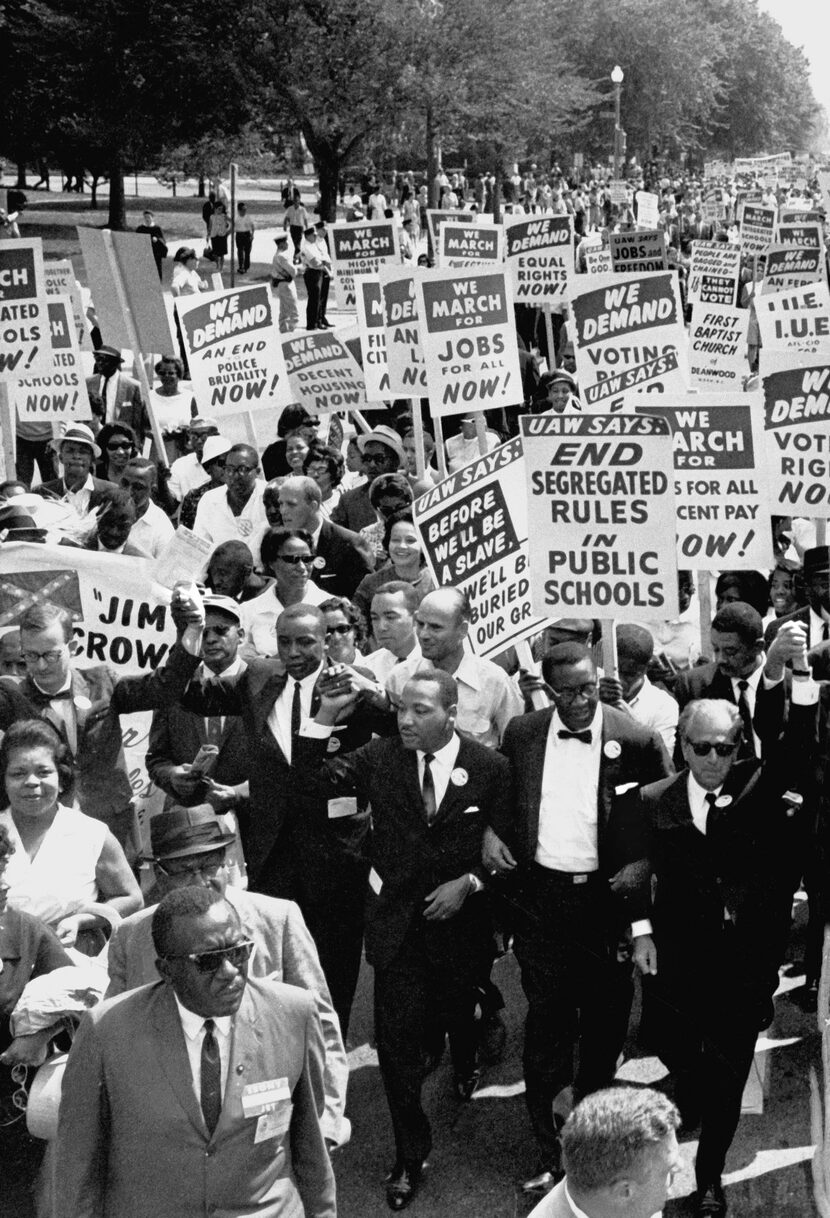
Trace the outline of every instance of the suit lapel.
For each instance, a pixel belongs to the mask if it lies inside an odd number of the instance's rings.
[[[252,1076],[253,1062],[262,1042],[262,1035],[255,1013],[250,989],[246,988],[242,1003],[233,1023],[228,1066],[222,1107],[218,1123],[214,1132],[214,1141],[222,1137],[233,1123],[234,1118],[241,1110],[242,1095],[244,1088],[255,1081]]]
[[[260,732],[269,744],[279,755],[285,765],[289,765],[288,760],[268,724],[268,719],[274,704],[285,688],[287,677],[283,674],[275,674],[267,679],[256,696],[255,703],[255,716]]]
[[[156,1057],[181,1107],[201,1136],[207,1140],[207,1130],[195,1092],[184,1035],[172,989],[168,984],[163,983],[156,994],[151,1019],[158,1033],[155,1046]]]

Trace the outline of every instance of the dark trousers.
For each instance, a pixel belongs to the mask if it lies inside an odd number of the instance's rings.
[[[521,969],[522,986],[528,1001],[523,1058],[527,1106],[544,1163],[558,1167],[560,1149],[552,1111],[553,1099],[562,1088],[573,1082],[579,1097],[612,1083],[626,1034],[632,998],[631,966],[617,963],[607,882],[598,872],[581,885],[533,863],[517,899],[514,951]],[[573,1058],[575,1042],[579,1050],[578,1070],[574,1080]]]
[[[751,1066],[759,1027],[759,1009],[768,988],[762,967],[756,980],[747,976],[747,951],[736,943],[731,925],[726,923],[720,942],[710,942],[693,961],[682,945],[657,939],[658,974],[644,980],[644,1019],[650,1029],[652,1046],[672,1075],[681,1112],[691,1110],[699,1111],[701,1126],[695,1173],[700,1187],[721,1181],[726,1156],[740,1118],[742,1095]]]
[[[252,246],[253,234],[249,232],[239,232],[235,234],[235,240],[237,255],[237,262],[239,271],[243,273],[250,269],[250,258]]]
[[[290,236],[294,246],[294,261],[298,263],[300,256],[300,248],[304,231],[303,225],[290,225],[289,230]]]
[[[306,330],[314,330],[319,327],[321,298],[321,286],[323,278],[323,271],[307,268],[303,276],[307,294],[306,317]]]
[[[18,435],[16,439],[16,478],[31,487],[35,466],[36,464],[40,473],[41,481],[45,482],[51,480],[55,477],[55,463],[49,439],[33,441],[24,438]]]
[[[387,966],[375,969],[374,1003],[375,1030],[379,1063],[392,1121],[398,1159],[420,1163],[428,1155],[432,1144],[430,1126],[421,1102],[425,1044],[431,1030],[441,1028],[448,1032],[455,1073],[468,1078],[474,1069],[476,1046],[474,985],[489,947],[489,922],[477,910],[465,908],[449,922],[431,923],[416,916],[395,959]]]
[[[320,298],[318,318],[318,323],[323,322],[327,324],[327,304],[331,280],[331,276],[324,272],[322,276],[320,288]]]

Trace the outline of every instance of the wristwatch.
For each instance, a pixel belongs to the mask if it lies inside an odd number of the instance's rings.
[[[477,893],[483,890],[484,885],[481,879],[473,873],[468,873],[468,880],[470,887],[470,894]]]

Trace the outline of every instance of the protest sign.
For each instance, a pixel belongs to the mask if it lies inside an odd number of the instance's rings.
[[[830,216],[830,170],[819,170],[816,175],[825,210],[825,211]]]
[[[128,233],[78,226],[78,233],[88,282],[98,317],[106,319],[106,338],[109,345],[146,354],[170,354],[174,347],[151,243],[144,234]],[[180,311],[183,297],[177,303]]]
[[[727,242],[706,242],[697,240],[692,242],[688,287],[688,302],[721,304],[730,307],[735,305],[737,297],[741,256],[739,247]]]
[[[768,503],[765,483],[766,466],[762,423],[754,395],[741,393],[669,394],[661,398],[659,406],[636,398],[631,404],[637,413],[666,419],[672,431],[675,474],[674,487],[677,516],[677,566],[694,570],[733,570],[765,568],[773,564]]]
[[[332,266],[337,307],[341,309],[354,309],[356,305],[356,293],[354,279],[356,275],[377,275],[380,265],[400,265],[400,257],[397,226],[393,220],[380,219],[376,220],[333,224],[330,229]]]
[[[56,296],[47,298],[46,305],[51,343],[51,364],[48,372],[39,376],[16,379],[10,382],[11,397],[19,419],[24,422],[64,422],[70,420],[88,420],[92,415],[78,344],[71,299],[67,296]]]
[[[639,189],[635,195],[637,223],[643,230],[656,229],[659,219],[659,198],[657,194]]]
[[[761,371],[764,397],[765,448],[769,480],[770,512],[777,515],[804,515],[830,519],[830,364],[813,361],[810,356],[774,351],[765,354]]]
[[[44,266],[45,288],[47,296],[65,295],[71,298],[74,322],[79,350],[92,352],[93,348],[87,324],[80,290],[70,259],[46,262]]]
[[[52,362],[48,315],[46,305],[42,239],[11,239],[0,242],[0,376],[15,378],[34,375],[48,375]]]
[[[724,193],[720,188],[707,193],[704,197],[703,204],[703,217],[710,225],[726,219],[726,209]]]
[[[283,337],[282,346],[291,389],[291,401],[300,403],[312,414],[341,410],[361,409],[366,403],[366,388],[362,371],[350,350],[336,333],[330,332]]]
[[[662,231],[637,231],[626,233],[609,233],[609,246],[613,270],[623,272],[639,272],[663,270],[667,267],[665,236]]]
[[[795,206],[779,206],[778,221],[779,225],[818,225],[820,230],[823,223],[823,217],[820,211],[810,210],[810,205],[805,202],[804,206],[800,208]]]
[[[554,305],[569,300],[569,283],[574,274],[573,219],[569,216],[513,217],[505,219],[506,259],[513,299],[515,303],[549,304]]]
[[[540,616],[557,617],[577,612],[579,616],[608,618],[619,616],[628,621],[666,619],[677,615],[677,566],[675,552],[675,507],[672,441],[669,425],[662,419],[628,415],[563,415],[521,416],[520,423],[527,469],[528,526],[535,543],[531,550],[531,583],[533,611]]]
[[[652,391],[685,390],[687,386],[686,361],[686,339],[676,274],[670,271],[638,274],[618,274],[576,277],[572,302],[578,377],[582,401],[590,412],[616,411],[622,408],[624,394],[631,388]]]
[[[415,285],[430,407],[433,417],[512,405],[522,401],[523,393],[515,327],[507,283],[507,272],[503,269],[483,272],[459,270],[426,272]]]
[[[727,177],[731,177],[733,172],[731,164],[720,160],[704,162],[704,177],[708,179]]]
[[[830,290],[825,282],[816,282],[792,290],[755,296],[755,306],[762,347],[761,360],[764,365],[768,353],[774,350],[800,352],[822,361],[830,362]]]
[[[455,268],[497,265],[504,261],[504,230],[501,225],[486,223],[466,225],[447,220],[440,226],[438,236],[438,265],[447,268]]]
[[[742,255],[749,257],[765,253],[773,241],[776,213],[775,208],[753,203],[745,203],[740,214],[740,244]]]
[[[612,204],[617,205],[625,205],[628,201],[628,187],[625,180],[613,179],[607,183],[605,189],[607,197]]]
[[[825,279],[824,272],[823,253],[820,249],[794,246],[782,246],[777,244],[768,248],[763,280],[760,288],[761,293],[776,292],[800,286],[807,283]]]
[[[390,394],[412,397],[426,395],[426,373],[418,317],[418,303],[415,290],[415,282],[424,272],[416,270],[383,268],[379,276],[384,305],[384,326],[386,338],[386,351]]]
[[[516,437],[469,464],[414,501],[413,514],[423,542],[425,556],[436,586],[453,585],[469,595],[473,615],[469,638],[476,655],[490,657],[543,629],[546,623],[532,612],[530,598],[526,481],[521,438]]]
[[[448,221],[459,224],[474,224],[477,218],[476,213],[469,211],[426,209],[427,225],[428,249],[430,258],[436,259],[439,246],[439,234],[441,225]]]
[[[694,304],[692,312],[692,319],[689,336],[689,360],[691,384],[695,387],[740,390],[749,371],[747,352],[748,331],[750,316],[748,310],[716,305]]]
[[[809,248],[819,250],[823,249],[822,229],[819,223],[796,222],[787,223],[781,217],[775,231],[775,244],[783,247],[790,246]]]
[[[754,175],[766,172],[789,168],[792,162],[792,157],[790,152],[770,155],[753,157],[734,158],[733,167],[735,175],[743,174]]]
[[[272,311],[272,297],[267,283],[178,299],[177,307],[189,361],[194,392],[201,414],[217,417],[266,406],[283,407],[293,400]]]
[[[585,254],[586,270],[588,274],[609,274],[613,271],[610,249],[598,248],[596,249],[586,249]]]
[[[366,398],[369,403],[382,402],[390,395],[386,332],[384,325],[382,291],[377,277],[355,276],[354,282],[358,323],[362,355],[362,366],[366,389]]]

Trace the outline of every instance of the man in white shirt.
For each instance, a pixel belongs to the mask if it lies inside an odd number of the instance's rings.
[[[476,426],[476,414],[470,414],[461,419],[461,432],[445,441],[448,469],[451,474],[470,462],[476,459],[480,454]],[[490,430],[486,430],[485,435],[488,452],[497,447],[500,442],[498,435]]]
[[[269,526],[263,503],[265,483],[259,476],[260,465],[256,449],[247,444],[236,444],[228,451],[225,464],[225,485],[206,492],[199,502],[193,528],[196,533],[216,546],[227,540],[243,540],[248,546],[258,566],[261,541]]]
[[[335,1183],[321,1127],[324,1055],[320,1018],[311,992],[247,974],[252,947],[235,909],[210,888],[191,887],[168,893],[153,915],[153,939],[163,980],[101,1004],[85,1015],[74,1042],[64,1078],[57,1148],[58,1178],[57,1214],[62,1218],[95,1213],[119,1214],[119,1218],[148,1218],[165,1212],[192,1218],[208,1213],[244,1212],[265,1218],[302,1212],[309,1218],[336,1218]]]
[[[415,673],[440,668],[454,676],[458,685],[458,727],[468,736],[489,747],[498,747],[508,723],[524,709],[521,694],[503,669],[491,661],[474,656],[466,645],[471,618],[471,609],[467,595],[457,588],[445,587],[429,593],[422,601],[415,614],[416,635],[422,655],[412,655],[392,669],[386,684],[391,703],[398,704],[406,681]]]
[[[154,558],[158,558],[172,539],[175,531],[168,517],[152,500],[152,492],[157,488],[157,469],[155,463],[146,458],[137,457],[129,461],[121,478],[121,486],[131,493],[136,513],[136,520],[130,531],[129,541],[140,547]]]
[[[167,487],[171,496],[181,503],[187,493],[204,485],[210,481],[210,476],[201,463],[206,440],[210,436],[219,436],[219,427],[214,419],[197,417],[192,419],[188,427],[188,444],[191,451],[176,459],[171,466]]]
[[[379,683],[385,686],[392,671],[402,660],[411,659],[415,662],[421,657],[421,650],[416,637],[414,616],[419,604],[418,594],[410,583],[396,580],[383,585],[376,591],[372,599],[370,612],[373,636],[379,645],[377,650],[362,658],[361,665],[371,671]]]
[[[664,1094],[648,1088],[622,1086],[599,1091],[581,1101],[573,1110],[562,1130],[563,1156],[567,1169],[566,1177],[531,1212],[528,1218],[659,1218],[671,1184],[681,1164],[676,1132],[681,1122],[677,1109]]]
[[[298,273],[298,269],[288,253],[288,236],[284,232],[275,238],[276,249],[271,262],[271,283],[279,303],[279,328],[281,333],[291,333],[296,329],[299,323],[298,299],[294,281]]]
[[[635,721],[660,734],[669,755],[673,754],[679,710],[676,700],[669,694],[649,681],[647,671],[653,657],[654,641],[649,631],[641,626],[626,624],[615,627],[619,679],[603,677],[600,683],[600,696],[602,701],[628,712]]]

